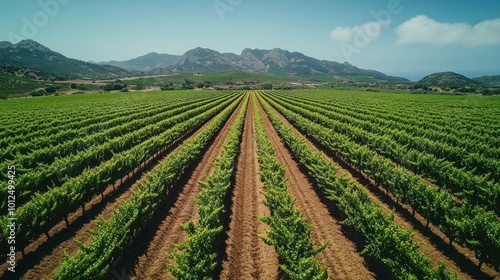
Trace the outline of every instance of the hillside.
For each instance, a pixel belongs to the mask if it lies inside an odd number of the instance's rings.
[[[13,45],[12,43],[5,41],[0,41],[0,49],[9,47]]]
[[[44,90],[48,88],[54,88],[61,87],[61,85],[58,85],[52,82],[49,82],[22,77],[12,74],[0,72],[0,99],[4,99],[14,97],[20,97],[30,95],[36,96],[37,95],[43,95],[45,94]]]
[[[224,55],[216,51],[210,49],[198,48],[200,47],[187,51],[172,67],[172,71],[176,72],[189,73],[202,73],[221,72],[233,70],[239,67],[236,63],[237,62],[233,60],[228,56]]]
[[[500,75],[491,75],[487,76],[484,76],[473,78],[474,81],[487,85],[492,86],[500,86]]]
[[[163,54],[159,54],[155,52],[152,52],[145,55],[132,59],[124,61],[116,61],[100,62],[97,64],[104,65],[110,65],[122,68],[131,71],[136,71],[143,72],[152,70],[156,68],[162,68],[171,66],[181,57],[177,55]]]
[[[46,47],[32,40],[23,40],[16,44],[11,44],[3,41],[0,45],[0,65],[5,66],[12,66],[27,67],[35,70],[62,75],[69,77],[107,78],[108,77],[120,77],[129,74],[126,70],[114,66],[106,65],[98,65],[74,59],[68,58],[61,54],[53,51]]]
[[[460,74],[452,72],[439,72],[441,73],[436,73],[429,75],[418,81],[417,85],[430,86],[434,86],[444,88],[461,88],[465,87],[470,88],[474,88],[482,85],[480,83],[464,76]]]

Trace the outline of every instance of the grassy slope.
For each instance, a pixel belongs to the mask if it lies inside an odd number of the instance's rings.
[[[29,79],[8,74],[4,73],[0,73],[0,95],[12,97],[20,97],[29,95],[28,93],[35,91],[42,88],[45,88],[51,85],[56,85],[53,83],[40,81]]]

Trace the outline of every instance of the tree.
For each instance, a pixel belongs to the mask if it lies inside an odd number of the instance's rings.
[[[55,93],[57,91],[56,87],[52,86],[48,86],[50,87],[45,88],[45,92],[48,93]]]

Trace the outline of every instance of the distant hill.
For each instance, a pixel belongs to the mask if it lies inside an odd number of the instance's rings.
[[[444,88],[461,88],[465,87],[474,88],[482,85],[480,83],[455,72],[441,72],[439,73],[435,73],[427,76],[420,80],[417,84],[427,86],[434,86]]]
[[[27,67],[35,70],[73,77],[105,78],[110,77],[120,77],[129,74],[126,70],[114,66],[106,65],[98,65],[74,59],[68,58],[61,54],[53,51],[46,47],[32,40],[23,40],[16,44],[11,44],[7,42],[0,43],[0,66],[12,66]]]
[[[196,48],[185,53],[171,68],[172,72],[187,73],[208,73],[228,71],[243,71],[253,73],[261,73],[313,78],[316,76],[365,76],[372,77],[377,80],[395,82],[410,82],[405,78],[389,76],[377,71],[361,69],[354,66],[348,63],[341,63],[317,59],[309,57],[297,52],[291,52],[277,48],[270,50],[246,49],[239,55],[231,53],[221,53],[210,49],[200,48]]]
[[[156,68],[163,68],[171,66],[182,56],[177,55],[163,54],[159,54],[155,52],[152,52],[145,55],[132,59],[124,61],[116,61],[100,62],[97,64],[104,65],[110,65],[115,66],[131,71],[136,71],[143,72],[152,70]]]
[[[489,76],[484,76],[473,78],[474,81],[487,85],[494,86],[500,86],[500,75],[487,75]]]

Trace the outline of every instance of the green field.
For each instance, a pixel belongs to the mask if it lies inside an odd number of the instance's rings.
[[[327,89],[301,90],[179,90],[94,93],[0,100],[0,169],[5,171],[0,174],[0,248],[8,248],[10,216],[16,215],[15,249],[23,277],[45,276],[49,279],[72,279],[83,274],[89,279],[107,279],[129,257],[134,264],[141,261],[136,241],[150,248],[160,248],[156,255],[161,257],[151,269],[170,269],[172,275],[194,279],[219,277],[223,258],[229,252],[225,245],[226,232],[231,236],[230,222],[244,226],[240,219],[234,218],[233,198],[244,194],[232,190],[242,183],[260,206],[271,211],[265,218],[254,216],[248,230],[235,231],[275,249],[279,257],[279,270],[294,279],[335,278],[336,259],[320,257],[349,250],[355,256],[368,257],[379,267],[373,273],[400,279],[443,279],[494,278],[500,266],[500,96],[393,93]],[[178,250],[154,238],[159,215],[180,223],[167,227],[186,231],[186,239],[176,240]],[[221,75],[192,76],[171,76],[172,81],[221,81]],[[344,229],[334,233],[337,239],[328,239],[326,233],[316,234],[317,229],[330,229],[340,225]],[[160,207],[166,206],[190,213],[188,221]],[[224,78],[235,82],[244,77],[237,73],[228,73]],[[259,223],[269,224],[270,231],[255,232]],[[325,212],[318,216],[308,208],[314,204]],[[163,82],[162,77],[128,82]],[[162,232],[165,240],[183,234]],[[0,268],[0,278],[6,277],[8,263]],[[209,166],[212,171],[194,172],[199,166]],[[189,182],[201,182],[199,188],[188,188]],[[351,247],[352,236],[359,240],[358,248]],[[0,251],[0,259],[7,260],[9,251]],[[76,241],[85,238],[85,247],[76,247]],[[132,266],[125,271],[130,276],[138,272]],[[255,168],[246,168],[242,175],[241,162]],[[189,204],[184,193],[193,191]],[[358,265],[367,271],[372,269],[362,262]],[[32,249],[33,243],[42,244],[39,249]],[[63,259],[65,250],[71,257]],[[258,264],[260,258],[249,260]]]

